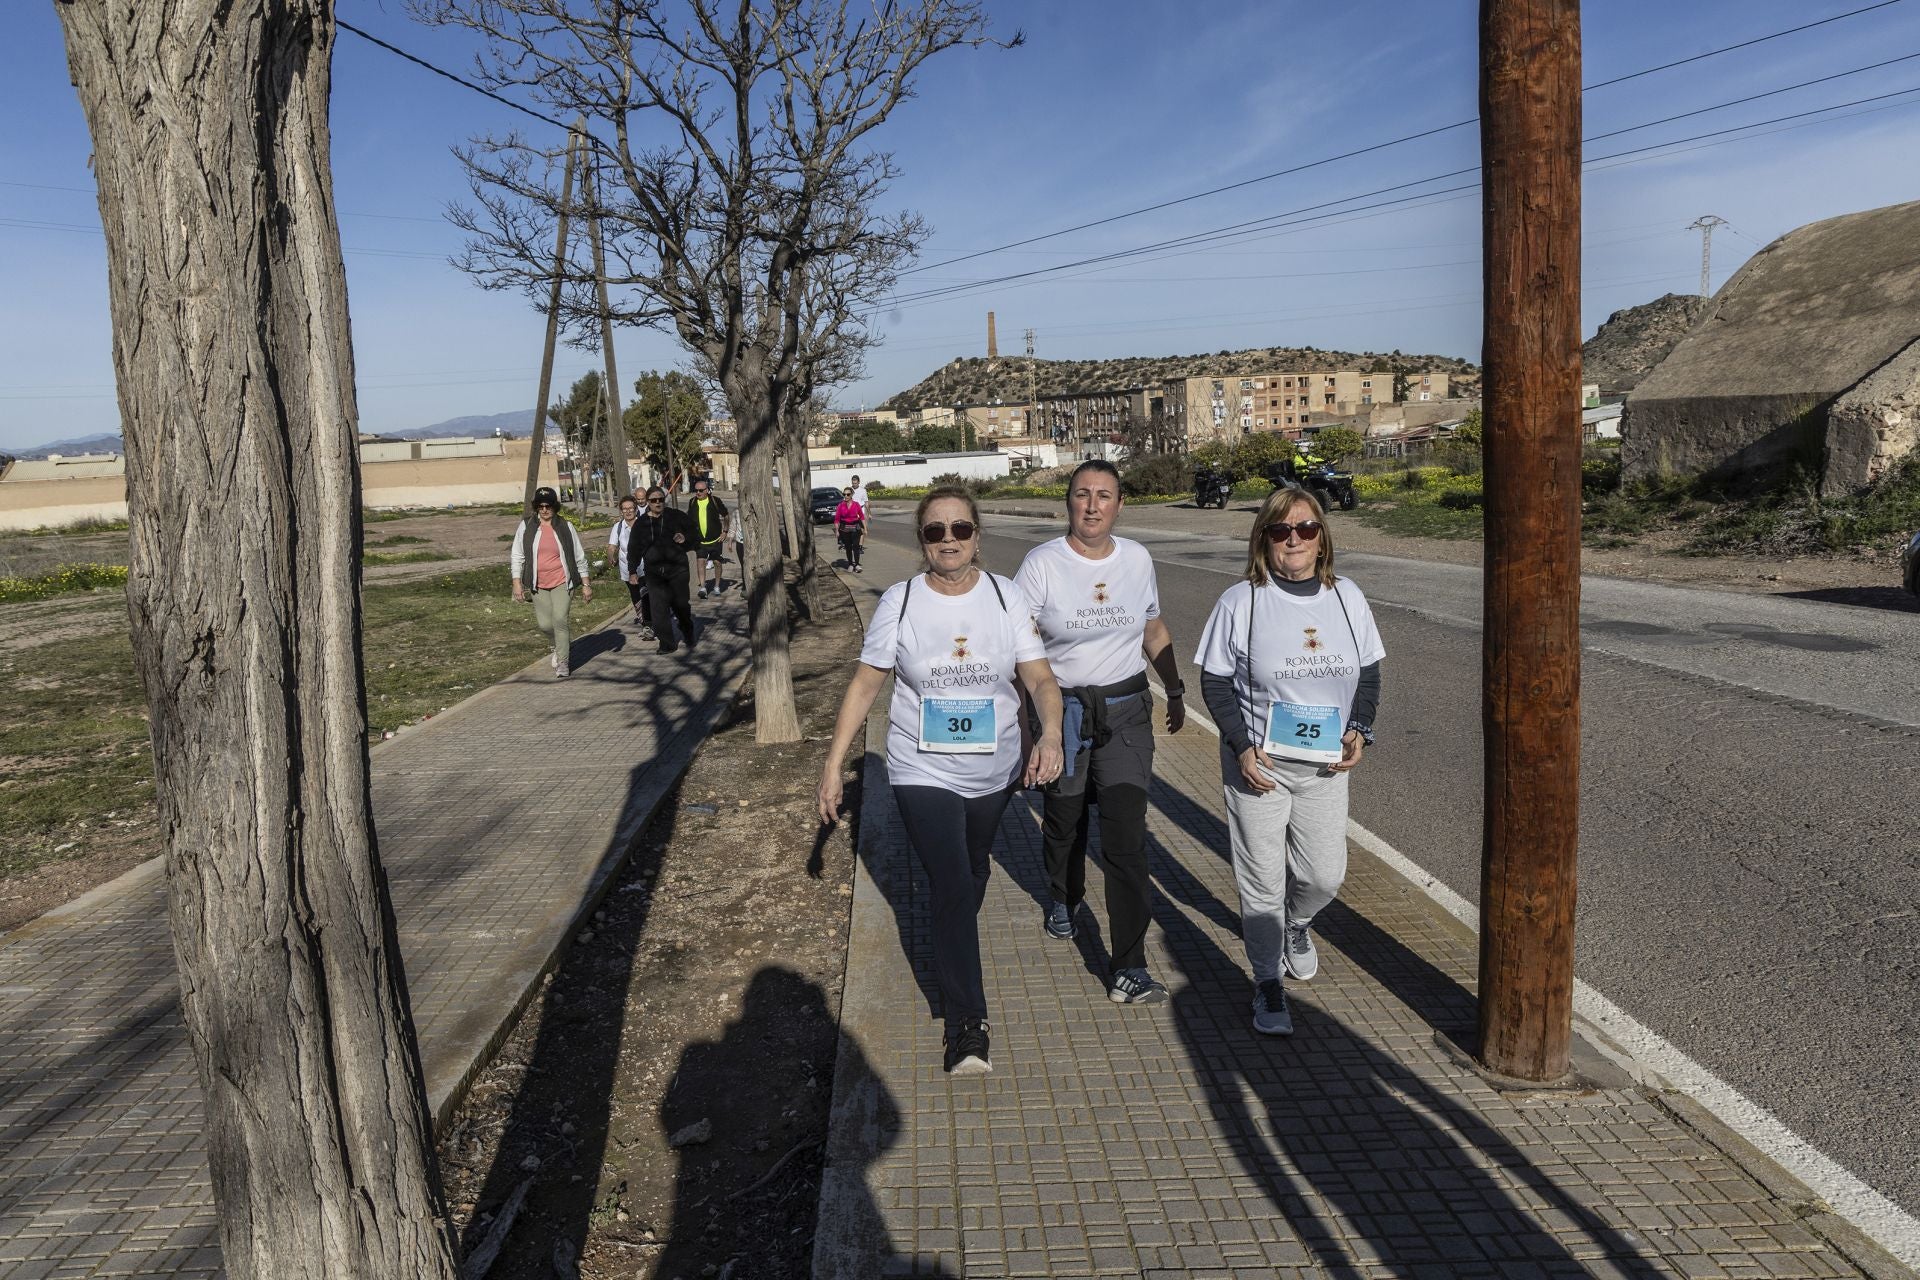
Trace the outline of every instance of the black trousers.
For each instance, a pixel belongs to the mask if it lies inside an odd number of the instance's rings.
[[[839,533],[839,541],[849,567],[857,567],[860,562],[862,548],[860,532],[857,526],[844,529]]]
[[[653,624],[663,646],[674,644],[667,615],[678,624],[681,642],[691,644],[694,638],[694,627],[690,601],[690,581],[686,556],[681,554],[664,561],[649,561],[646,568],[647,587],[652,600]]]
[[[977,919],[991,872],[991,847],[1011,795],[1011,788],[973,799],[935,786],[900,786],[892,788],[908,838],[929,880],[932,954],[946,1026],[952,1031],[968,1020],[987,1017]]]
[[[626,582],[626,585],[637,617],[643,625],[651,626],[651,599],[645,583]]]
[[[1152,698],[1143,694],[1107,708],[1111,737],[1104,747],[1082,749],[1076,757],[1074,775],[1049,784],[1044,793],[1043,846],[1053,899],[1075,907],[1084,899],[1091,802],[1098,805],[1113,969],[1145,967],[1144,943],[1150,919],[1149,886],[1145,842],[1146,818],[1153,757]]]

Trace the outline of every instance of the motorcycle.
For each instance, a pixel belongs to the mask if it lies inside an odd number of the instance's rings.
[[[1358,506],[1353,474],[1340,471],[1332,463],[1318,463],[1302,468],[1292,464],[1290,459],[1270,464],[1265,476],[1275,488],[1291,484],[1313,491],[1324,507],[1348,511]]]
[[[1228,503],[1234,482],[1234,476],[1229,472],[1213,468],[1200,468],[1194,474],[1195,506],[1203,509],[1211,505],[1224,510]]]

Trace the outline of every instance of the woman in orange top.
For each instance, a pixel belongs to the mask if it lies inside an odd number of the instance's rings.
[[[569,676],[571,639],[569,614],[572,588],[579,588],[585,600],[591,601],[590,566],[585,549],[573,524],[558,514],[559,500],[553,488],[541,487],[534,492],[534,517],[524,520],[512,543],[511,567],[513,599],[518,603],[528,598],[530,576],[536,623],[554,641],[553,668],[557,679]]]

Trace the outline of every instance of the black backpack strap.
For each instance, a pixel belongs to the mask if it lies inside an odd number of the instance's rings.
[[[903,591],[897,622],[897,626],[903,626],[909,597],[915,580],[920,575],[916,573],[906,581],[905,589]]]
[[[985,572],[1004,614],[1007,610],[1004,595],[999,585],[997,576],[989,572]]]

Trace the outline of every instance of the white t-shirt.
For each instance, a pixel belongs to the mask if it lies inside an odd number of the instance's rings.
[[[1270,710],[1276,702],[1336,708],[1340,730],[1351,715],[1361,667],[1381,660],[1385,653],[1372,613],[1359,587],[1341,577],[1332,591],[1322,586],[1313,597],[1294,597],[1273,584],[1256,590],[1244,580],[1228,588],[1215,605],[1205,625],[1194,660],[1207,673],[1232,678],[1252,740],[1258,745],[1266,740]],[[1247,654],[1249,600],[1258,600],[1254,614],[1251,664]],[[1329,745],[1337,748],[1338,733]]]
[[[853,500],[859,504],[864,512],[870,513],[866,486],[862,484],[853,488]]]
[[[1031,602],[1033,621],[1045,646],[1047,657],[1062,688],[1112,685],[1140,674],[1147,664],[1141,645],[1146,623],[1160,615],[1154,566],[1148,550],[1132,540],[1115,537],[1109,554],[1101,559],[1085,558],[1062,536],[1035,547],[1026,557],[1015,579]]]
[[[626,576],[626,560],[630,534],[632,526],[622,518],[616,518],[609,531],[608,546],[613,555],[614,565],[621,576]]]
[[[1028,599],[1013,580],[998,578],[999,598],[984,571],[965,596],[939,594],[921,574],[887,589],[874,610],[859,659],[868,666],[895,671],[887,746],[887,763],[891,784],[938,786],[967,797],[985,796],[1007,787],[1022,767],[1016,663],[1044,658],[1045,651],[1031,628]],[[995,746],[989,754],[946,754],[922,749],[923,712],[936,714],[942,700],[991,700]]]

